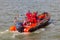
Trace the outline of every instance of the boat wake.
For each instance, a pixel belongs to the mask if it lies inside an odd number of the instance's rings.
[[[8,30],[6,30],[1,32],[0,33],[2,35],[7,35],[12,38],[16,38],[14,37],[20,35],[24,35],[31,34],[29,32],[25,32],[21,33],[17,31],[12,31],[12,32]],[[13,35],[10,35],[11,34]]]
[[[4,34],[10,31],[8,30],[4,30],[6,31],[0,32],[0,34]]]

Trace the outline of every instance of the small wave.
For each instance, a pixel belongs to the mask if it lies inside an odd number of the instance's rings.
[[[8,30],[4,30],[6,31],[0,32],[0,34],[4,34],[10,31]]]
[[[29,32],[25,32],[21,33],[16,31],[17,32],[13,32],[13,35],[10,37],[14,38],[19,35],[29,35],[31,33]]]

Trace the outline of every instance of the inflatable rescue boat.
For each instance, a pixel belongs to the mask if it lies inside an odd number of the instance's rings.
[[[50,18],[49,12],[48,14],[47,12],[44,18],[39,18],[42,17],[40,16],[45,14],[41,14],[39,15],[38,16],[38,20],[37,18],[38,22],[36,23],[31,23],[31,25],[25,25],[24,27],[20,27],[19,29],[16,29],[16,26],[12,26],[8,29],[11,31],[17,31],[18,30],[18,32],[32,32],[40,28],[45,28],[45,26],[43,25],[45,25],[49,22]]]

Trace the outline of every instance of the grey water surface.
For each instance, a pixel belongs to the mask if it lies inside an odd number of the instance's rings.
[[[0,40],[60,40],[60,0],[0,0]],[[39,32],[41,31],[39,30],[36,31],[38,32],[34,32],[30,34],[26,35],[22,33],[19,33],[21,34],[14,36],[16,37],[12,37],[13,35],[14,34],[9,32],[1,34],[1,32],[3,32],[8,29],[9,29],[10,26],[13,25],[13,21],[16,14],[22,15],[25,16],[25,13],[29,10],[31,10],[31,12],[35,11],[39,11],[37,12],[41,13],[45,11],[50,13],[51,17],[52,21],[53,20],[51,24],[47,26],[46,30],[44,31]],[[18,34],[17,32],[16,34]]]

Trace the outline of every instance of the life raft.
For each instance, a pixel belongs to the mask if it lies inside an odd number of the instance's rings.
[[[27,26],[27,24],[25,27],[21,27],[17,30],[16,27],[17,26],[12,26],[10,27],[10,31],[16,31],[16,30],[19,32],[32,32],[40,28],[45,28],[45,25],[49,22],[50,18],[50,15],[48,13],[44,16],[45,17],[41,19],[40,17],[42,17],[40,16],[45,14],[40,14],[38,17],[39,22],[35,23],[31,23],[33,24]]]

